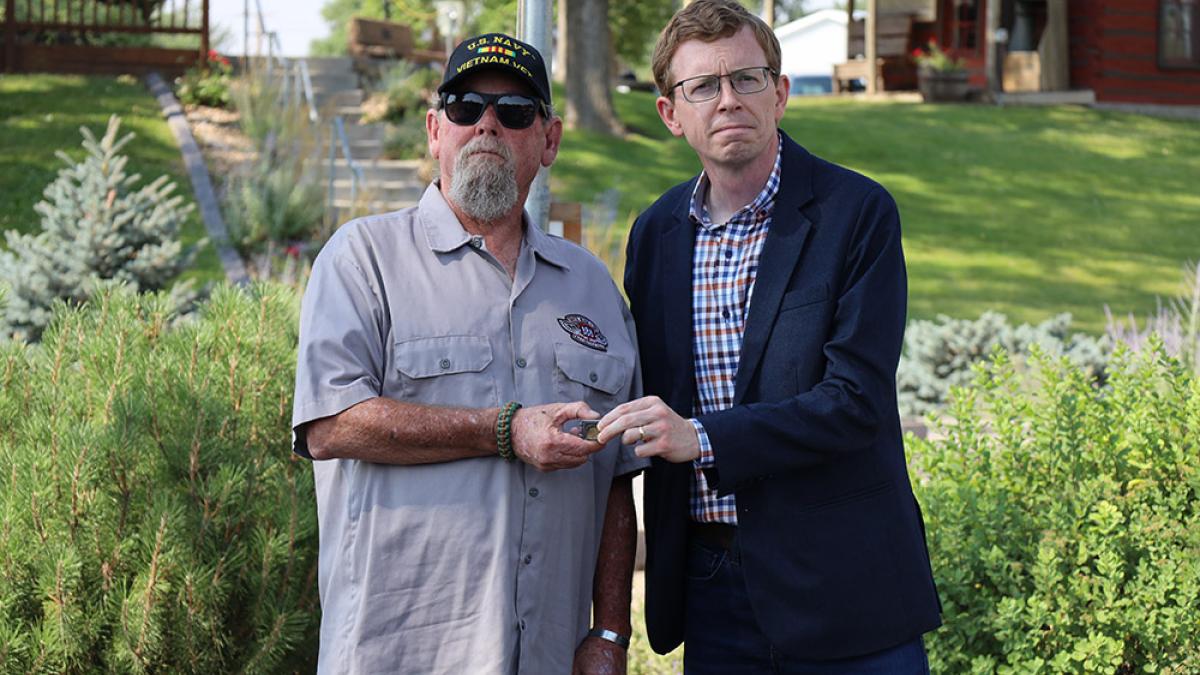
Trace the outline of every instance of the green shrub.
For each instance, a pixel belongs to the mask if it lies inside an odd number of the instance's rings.
[[[1097,383],[1103,383],[1105,363],[1112,344],[1108,337],[1097,339],[1082,333],[1071,333],[1071,314],[1060,314],[1037,325],[1023,324],[1013,327],[1005,315],[989,311],[982,314],[978,320],[954,319],[942,314],[935,321],[911,320],[906,327],[903,352],[897,373],[898,403],[902,414],[909,416],[924,415],[945,406],[952,387],[969,385],[974,378],[973,366],[984,362],[996,347],[1004,348],[1020,362],[1034,345],[1053,355],[1065,355],[1089,371]]]
[[[142,295],[109,286],[78,311],[60,303],[41,344],[0,343],[0,552],[0,673],[55,672],[312,672],[319,610],[315,582],[317,548],[312,475],[308,462],[292,458],[288,431],[296,334],[296,295],[280,287],[220,288],[199,314],[177,323],[165,295]]]
[[[974,388],[957,390],[941,440],[910,440],[915,492],[924,510],[930,553],[947,624],[926,638],[934,673],[1200,673],[1200,382],[1176,361],[1163,356],[1161,345],[1137,356],[1120,347],[1110,363],[1106,387],[1095,387],[1090,374],[1063,357],[1050,358],[1037,349],[1031,362],[1039,387],[1030,392],[1004,352],[980,371]]]
[[[213,50],[209,51],[204,69],[197,66],[189,69],[176,81],[176,94],[180,102],[186,105],[202,105],[221,108],[227,107],[231,103],[230,84],[233,70],[231,62]]]

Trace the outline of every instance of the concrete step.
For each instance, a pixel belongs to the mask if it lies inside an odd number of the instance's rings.
[[[368,181],[405,181],[422,185],[423,181],[419,178],[420,160],[395,160],[379,159],[360,161],[355,159],[363,173],[364,179]],[[343,179],[348,180],[352,177],[352,173],[346,161],[339,156],[334,162],[332,174],[335,180]],[[322,168],[327,170],[327,158],[322,161]]]
[[[341,108],[359,107],[364,100],[365,95],[362,89],[355,88],[336,91],[323,90],[314,90],[314,97],[319,108],[324,109],[328,107],[332,109]]]
[[[368,204],[368,211],[374,214],[380,214],[399,210],[413,206],[416,206],[417,202],[393,202],[373,200]],[[349,211],[355,208],[355,204],[346,199],[335,199],[332,203],[333,208],[338,211]],[[339,217],[338,220],[343,219]]]
[[[354,68],[353,61],[350,57],[306,57],[305,60],[310,73],[314,76],[318,74],[344,74],[352,77],[356,76]]]
[[[310,80],[315,93],[328,93],[346,91],[359,89],[360,85],[357,77],[353,75],[337,74],[329,73],[331,74],[310,74]]]
[[[417,184],[411,184],[405,181],[368,181],[365,185],[358,186],[357,193],[369,195],[372,199],[400,203],[417,203],[427,187]],[[334,200],[349,200],[353,190],[351,179],[336,179],[334,183]]]

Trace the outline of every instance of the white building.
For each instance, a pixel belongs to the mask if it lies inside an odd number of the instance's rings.
[[[831,78],[834,64],[845,62],[847,53],[847,11],[836,9],[822,9],[776,28],[775,33],[781,45],[782,55],[781,71],[793,80],[793,93],[815,93],[812,88],[825,81],[813,78]]]

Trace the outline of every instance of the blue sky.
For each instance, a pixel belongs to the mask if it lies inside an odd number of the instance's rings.
[[[266,29],[278,33],[285,56],[306,56],[312,39],[328,34],[327,25],[320,15],[320,10],[326,0],[260,0]],[[214,25],[222,25],[231,35],[231,39],[221,46],[227,54],[242,54],[244,7],[248,5],[251,13],[249,41],[253,52],[257,25],[255,0],[210,0],[210,22]]]

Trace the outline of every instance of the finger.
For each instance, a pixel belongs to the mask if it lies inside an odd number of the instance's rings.
[[[602,417],[599,426],[602,429],[624,415],[628,414],[649,408],[660,400],[656,397],[644,397],[621,404]]]

